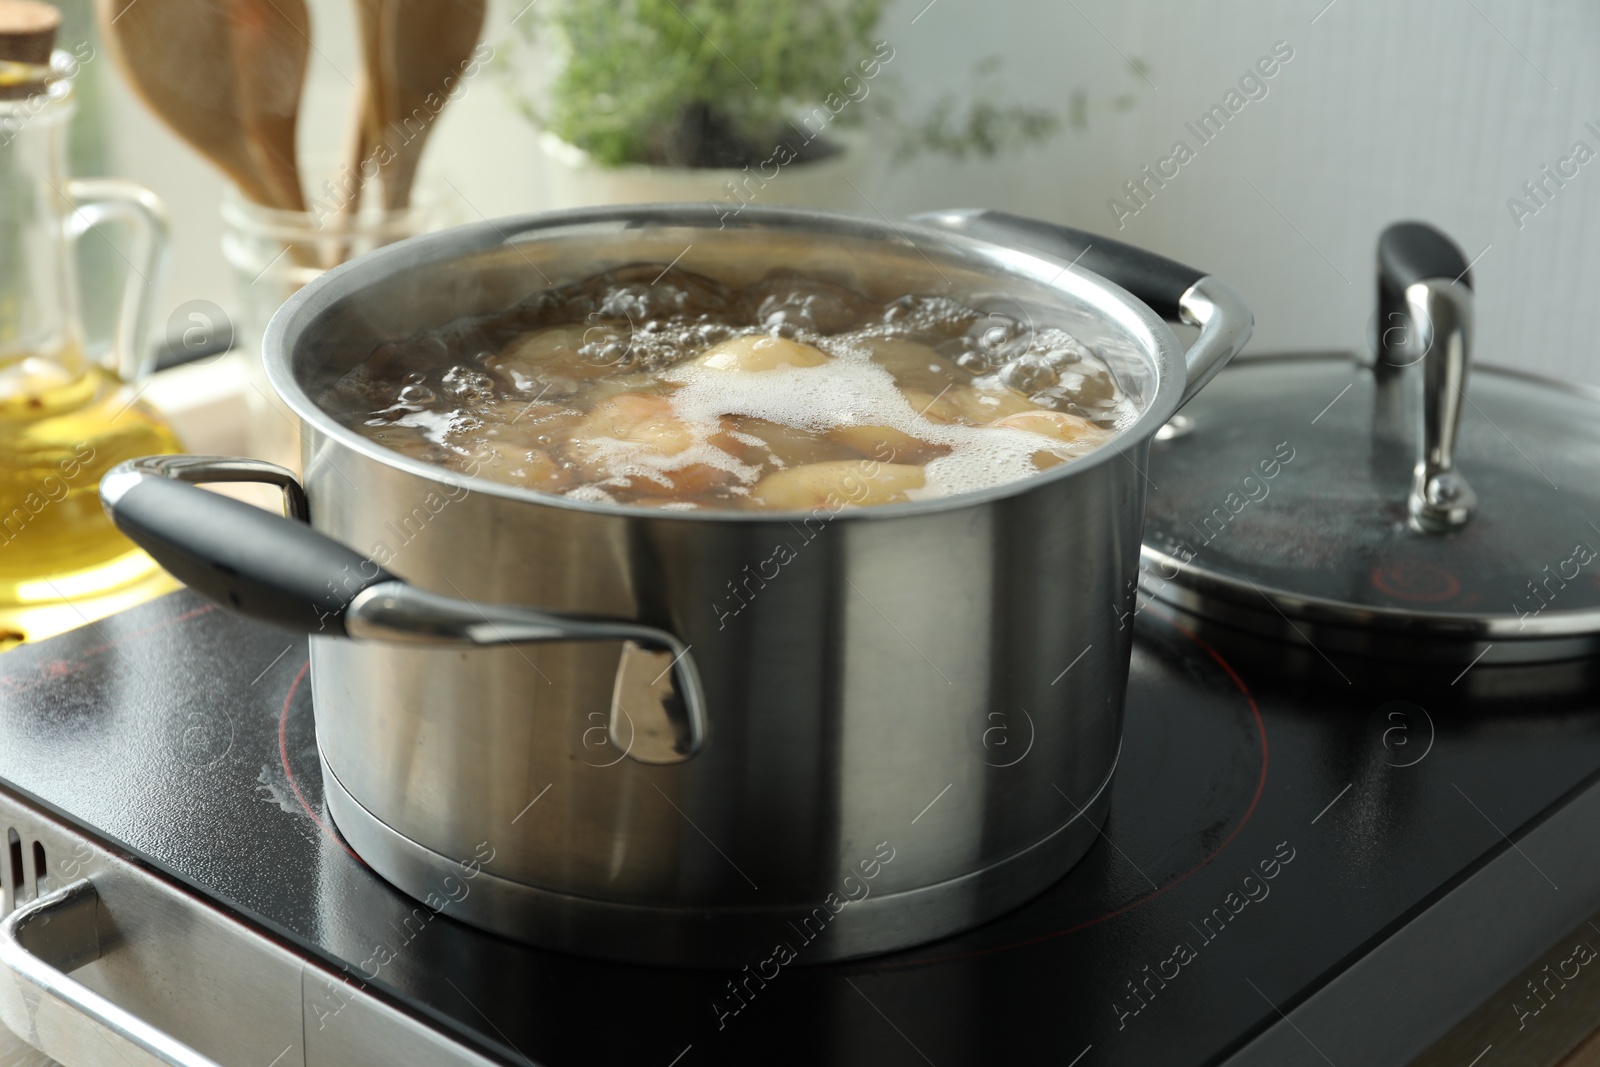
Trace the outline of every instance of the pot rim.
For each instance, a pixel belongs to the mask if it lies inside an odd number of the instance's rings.
[[[719,219],[706,205],[690,203],[611,206],[525,214],[471,223],[409,238],[374,250],[324,272],[289,298],[270,320],[262,341],[266,378],[290,409],[320,434],[372,460],[440,484],[532,504],[615,518],[744,524],[789,523],[828,511],[831,521],[865,522],[907,518],[995,503],[1031,493],[1120,458],[1142,472],[1133,453],[1147,443],[1181,406],[1186,382],[1185,352],[1168,324],[1139,299],[1107,278],[1060,258],[921,224],[795,208],[747,207],[733,226],[743,229],[763,228],[874,239],[922,253],[923,246],[973,266],[982,266],[1053,289],[1065,289],[1114,322],[1137,346],[1156,382],[1141,414],[1108,442],[1083,457],[1027,477],[973,491],[929,499],[859,507],[770,510],[709,509],[689,511],[573,499],[461,473],[393,451],[341,424],[309,397],[293,373],[292,355],[304,331],[342,300],[387,273],[516,243],[519,238],[597,227],[617,233],[639,228],[641,222],[712,230]]]

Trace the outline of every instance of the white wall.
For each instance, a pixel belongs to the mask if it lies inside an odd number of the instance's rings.
[[[1019,0],[1001,6],[979,0],[941,0],[913,29],[943,33],[937,45],[903,53],[933,79],[946,56],[1004,46],[1016,91],[1043,99],[1079,70],[1092,86],[1120,50],[1149,62],[1151,81],[1133,112],[1106,116],[1087,138],[1068,138],[1029,157],[990,167],[926,168],[895,183],[880,204],[907,210],[953,201],[1003,203],[1092,229],[1116,233],[1106,202],[1141,166],[1167,154],[1191,122],[1279,39],[1291,43],[1296,56],[1268,83],[1269,96],[1251,103],[1116,235],[1224,275],[1244,294],[1257,312],[1256,350],[1357,346],[1371,314],[1374,242],[1385,224],[1405,217],[1431,221],[1452,234],[1476,263],[1480,358],[1600,382],[1600,160],[1589,164],[1519,230],[1505,204],[1546,163],[1553,165],[1581,138],[1599,152],[1600,104],[1600,6],[1589,0],[1338,0],[1317,18],[1327,0],[1236,0],[1226,3]]]
[[[1192,121],[1278,40],[1290,42],[1295,57],[1268,82],[1268,96],[1251,103],[1117,234],[1225,276],[1257,311],[1257,350],[1359,345],[1371,311],[1373,242],[1388,221],[1417,217],[1443,226],[1477,261],[1480,358],[1600,383],[1600,260],[1589,248],[1600,236],[1600,159],[1588,165],[1519,229],[1505,202],[1581,138],[1599,152],[1600,128],[1600,7],[1591,0],[1334,0],[1233,0],[1229,4],[1146,0],[940,0],[898,0],[883,28],[898,50],[892,68],[910,104],[962,83],[971,64],[986,54],[1002,54],[1007,91],[1018,99],[1062,105],[1075,86],[1098,98],[1135,91],[1132,110],[1092,114],[1089,129],[999,161],[956,164],[934,159],[879,175],[871,199],[889,214],[953,205],[996,205],[1111,233],[1116,227],[1105,203],[1144,165],[1166,155]],[[510,110],[497,84],[486,76],[442,120],[423,170],[439,188],[446,177],[465,197],[450,208],[459,220],[539,208],[541,187],[532,133]],[[197,296],[227,298],[217,244],[216,179],[132,104],[124,101],[120,153],[124,172],[154,187],[173,204],[181,255],[169,304]],[[357,69],[345,2],[312,0],[317,38],[302,151],[335,153],[346,122],[345,78]],[[496,1],[491,40],[524,2]],[[1153,88],[1128,71],[1119,52],[1148,62]]]

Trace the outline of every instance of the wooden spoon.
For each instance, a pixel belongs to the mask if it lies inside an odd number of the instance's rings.
[[[468,67],[483,26],[486,0],[362,0],[363,6],[376,2],[380,6],[378,26],[379,63],[369,69],[376,90],[370,95],[373,115],[379,128],[367,134],[373,147],[386,143],[388,151],[379,156],[385,206],[392,212],[407,207],[423,147],[443,106]]]
[[[249,201],[268,206],[278,206],[276,193],[260,174],[241,119],[233,40],[233,21],[228,0],[162,0],[152,3],[135,0],[95,0],[101,33],[124,77],[159,119],[231,179]]]
[[[354,214],[358,212],[366,174],[368,160],[372,152],[375,137],[383,125],[382,115],[386,111],[381,98],[386,89],[381,76],[383,44],[382,39],[383,10],[387,0],[355,0],[358,34],[364,70],[354,92],[352,123],[347,137],[346,166],[350,172],[351,196],[340,206],[343,213]]]
[[[237,75],[239,113],[249,154],[278,207],[299,211],[305,210],[296,154],[296,123],[310,55],[310,21],[305,0],[232,0],[234,61]]]
[[[95,0],[102,32],[124,76],[160,120],[226,174],[250,201],[269,207],[304,211],[294,146],[296,118],[310,50],[308,14],[303,0]]]

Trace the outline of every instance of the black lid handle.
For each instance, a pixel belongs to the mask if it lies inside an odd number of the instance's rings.
[[[1422,222],[1402,222],[1387,228],[1378,244],[1378,306],[1375,372],[1381,381],[1392,378],[1401,368],[1422,361],[1424,373],[1421,448],[1407,505],[1412,528],[1433,535],[1459,529],[1469,522],[1476,509],[1477,497],[1454,463],[1470,365],[1473,324],[1473,297],[1470,265],[1460,248],[1442,232]]]

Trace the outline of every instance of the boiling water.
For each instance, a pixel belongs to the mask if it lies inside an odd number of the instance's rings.
[[[586,500],[678,508],[829,509],[941,497],[1017,480],[1082,456],[1104,442],[1136,413],[1105,364],[1066,331],[974,309],[945,298],[909,295],[882,304],[819,278],[783,271],[742,289],[689,273],[644,263],[543,293],[501,314],[466,320],[381,347],[329,388],[319,403],[343,423],[391,449],[468,474]]]

